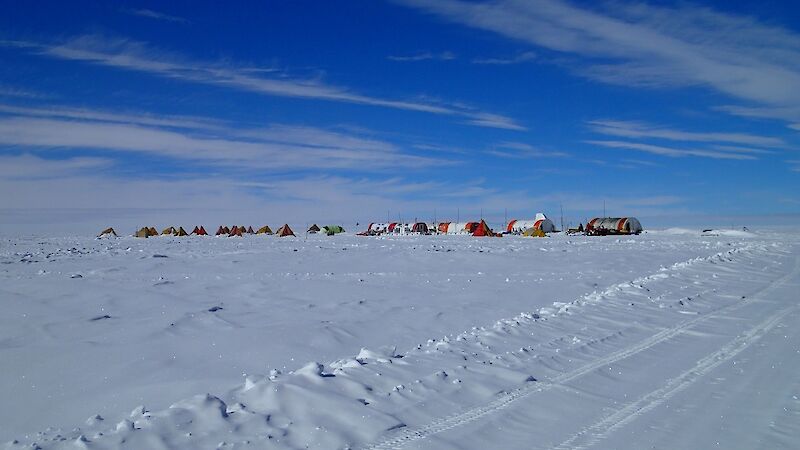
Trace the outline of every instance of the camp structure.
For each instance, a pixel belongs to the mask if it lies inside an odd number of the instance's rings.
[[[189,234],[185,231],[183,227],[182,226],[175,232],[175,236],[188,236]]]
[[[501,235],[494,233],[489,227],[484,220],[480,220],[474,228],[472,232],[472,236],[479,237],[490,237],[501,236]]]
[[[247,230],[245,231],[249,234],[255,234],[254,230],[253,230],[252,226],[248,226]]]
[[[528,237],[547,237],[547,236],[543,230],[539,228],[529,228],[523,232],[523,236]]]
[[[177,231],[173,226],[171,226],[164,229],[161,234],[162,236],[167,235],[174,235],[178,232]]]
[[[207,236],[208,234],[204,228],[203,226],[195,226],[191,234],[193,235],[202,236]]]
[[[344,228],[338,225],[327,225],[322,227],[321,231],[325,233],[326,235],[331,236],[336,234],[343,233],[345,232]]]
[[[317,233],[321,231],[320,227],[316,224],[313,224],[312,226],[308,228],[307,233],[312,234],[313,234]]]
[[[226,233],[224,227],[220,225],[215,235],[218,236],[225,235],[229,233]]]
[[[523,234],[530,229],[538,229],[545,233],[555,232],[556,228],[554,223],[542,213],[536,213],[534,220],[513,220],[509,222],[506,229],[506,233],[515,234]]]
[[[477,226],[477,222],[447,222],[445,223],[441,223],[438,228],[441,233],[450,235],[457,234],[470,234],[474,231],[474,227]]]
[[[276,234],[278,237],[295,236],[295,235],[291,229],[288,224],[284,224],[284,225],[277,229]]]
[[[422,222],[416,222],[418,223],[414,223],[411,227],[411,233],[418,234],[429,234],[429,229],[426,223]]]
[[[150,237],[150,232],[148,228],[147,227],[143,227],[134,234],[134,237],[141,238],[146,238]]]
[[[623,217],[621,218],[594,218],[589,221],[586,226],[586,235],[623,235],[638,234],[644,231],[638,219],[631,217]]]
[[[579,226],[576,228],[570,228],[567,230],[567,234],[573,235],[571,234],[580,234],[584,233],[584,228],[582,223],[579,223]]]
[[[110,227],[101,232],[97,237],[99,238],[108,237],[117,237],[117,235],[114,229]]]
[[[158,236],[158,233],[155,227],[151,227],[147,229],[148,233],[148,236]]]
[[[242,237],[242,232],[243,230],[238,226],[233,226],[230,231],[228,235],[228,237]]]
[[[272,235],[273,233],[272,231],[268,225],[265,225],[257,230],[256,234],[261,234]]]

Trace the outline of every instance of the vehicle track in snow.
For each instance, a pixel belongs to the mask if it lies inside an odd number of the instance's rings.
[[[552,449],[554,450],[577,450],[589,448],[611,435],[617,430],[658,406],[676,394],[692,385],[717,367],[733,358],[757,341],[773,328],[785,317],[799,308],[796,304],[779,311],[737,337],[716,351],[699,360],[695,365],[678,376],[670,379],[660,388],[653,391],[628,404],[618,411],[583,429],[562,443]]]
[[[409,444],[497,413],[519,400],[553,388],[562,387],[567,383],[591,373],[603,367],[625,359],[642,352],[679,335],[701,323],[736,310],[753,301],[745,297],[738,301],[701,316],[681,322],[674,326],[665,329],[637,343],[607,355],[547,381],[531,383],[519,389],[502,394],[490,402],[473,407],[458,413],[434,419],[425,425],[397,430],[382,440],[360,447],[366,450],[399,450]],[[764,287],[752,294],[751,298],[764,295],[782,286],[800,273],[800,259],[795,258],[794,267],[790,272],[770,282]],[[779,320],[796,307],[790,307],[779,312],[749,331],[746,335],[761,335],[776,324]],[[632,403],[630,414],[621,413],[623,417],[613,422],[623,426],[626,417],[637,418],[636,408]],[[741,343],[738,338],[719,350],[723,353],[730,345],[733,352]],[[714,366],[703,370],[710,371],[719,364],[713,365],[717,352],[702,360],[713,358],[704,364]],[[671,396],[679,391],[674,389],[666,389],[661,395]],[[644,403],[654,403],[648,410],[658,405],[654,397]],[[595,424],[579,435],[591,433],[594,429]]]

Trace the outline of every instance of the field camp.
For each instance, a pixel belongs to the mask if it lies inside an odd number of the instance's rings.
[[[540,211],[531,219],[511,219],[498,232],[491,228],[484,219],[466,222],[399,222],[369,223],[365,230],[355,233],[356,236],[454,235],[459,235],[479,237],[501,237],[507,235],[514,235],[528,237],[546,237],[550,234],[563,232],[572,235],[602,236],[609,235],[639,235],[644,229],[636,217],[596,217],[587,221],[585,226],[581,223],[578,227],[565,230],[558,230],[553,221]],[[217,237],[242,237],[246,235],[273,235],[280,237],[298,236],[287,223],[273,231],[267,224],[255,230],[252,226],[238,225],[228,226],[221,224],[213,235]],[[140,227],[132,236],[140,238],[147,238],[161,236],[211,236],[201,224],[188,232],[181,226],[168,226],[159,233],[155,227]],[[341,225],[325,225],[321,227],[315,223],[306,228],[305,235],[316,234],[331,236],[347,233]],[[99,233],[97,237],[117,237],[117,232],[110,226]]]

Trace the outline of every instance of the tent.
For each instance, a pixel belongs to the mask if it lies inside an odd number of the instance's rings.
[[[589,221],[586,226],[586,233],[590,235],[621,235],[638,234],[644,231],[638,219],[631,217],[623,217],[621,218],[594,218]]]
[[[109,227],[101,232],[98,236],[99,237],[117,237],[116,233],[112,227]]]
[[[148,236],[158,236],[158,233],[155,227],[151,227],[147,229],[148,232]]]
[[[542,213],[536,213],[534,220],[513,220],[508,223],[506,230],[506,233],[521,234],[530,229],[539,229],[546,233],[556,232],[555,224]]]
[[[196,226],[191,234],[199,236],[207,236],[208,234],[202,225],[198,227]]]
[[[147,227],[143,227],[134,234],[135,237],[140,238],[146,238],[150,237],[150,233],[148,228]]]
[[[165,235],[173,235],[178,231],[172,226],[169,227],[164,229],[161,234],[162,236]]]
[[[267,225],[266,225],[262,227],[255,233],[258,234],[263,234],[272,235],[273,233],[269,226]]]
[[[493,232],[488,226],[484,220],[481,220],[474,228],[472,232],[472,236],[480,237],[495,236],[499,236]]]
[[[248,227],[246,232],[249,234],[253,234],[255,233],[252,227],[253,226],[250,226]]]
[[[230,231],[228,237],[232,237],[236,236],[238,237],[242,237],[242,230],[240,227],[236,226],[234,226]]]
[[[176,231],[175,236],[188,236],[188,233],[184,230],[182,226]]]
[[[523,234],[523,236],[530,237],[546,237],[546,233],[539,228],[528,228]]]
[[[308,228],[307,233],[316,233],[321,231],[320,227],[318,225],[314,224],[312,226]]]
[[[276,235],[280,237],[291,236],[295,236],[295,235],[291,229],[288,224],[285,224],[279,228],[276,232]]]
[[[322,228],[323,233],[324,231],[328,236],[336,234],[343,233],[346,231],[341,226],[337,225],[327,225]]]
[[[227,234],[225,231],[223,226],[219,226],[219,227],[215,235],[218,236],[222,235]]]
[[[444,223],[440,223],[437,228],[438,228],[438,232],[443,234],[447,234],[449,225],[449,223],[445,222]]]
[[[427,234],[429,233],[429,230],[427,224],[422,222],[418,222],[412,225],[411,231],[412,233]]]

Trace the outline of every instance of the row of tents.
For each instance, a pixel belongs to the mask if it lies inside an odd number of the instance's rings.
[[[537,213],[533,220],[511,220],[502,232],[494,232],[482,218],[479,222],[402,223],[398,222],[386,223],[370,223],[367,230],[356,234],[362,236],[399,235],[424,235],[437,234],[497,237],[507,234],[541,237],[557,231],[554,223],[542,213]],[[625,235],[638,234],[643,231],[641,224],[635,217],[599,218],[588,220],[585,229],[581,223],[578,228],[566,230],[568,234],[603,235]],[[274,232],[266,225],[256,230],[249,226],[219,226],[215,236],[240,237],[246,234],[288,236],[296,236],[287,223]],[[203,226],[195,226],[191,233],[187,233],[183,227],[176,228],[171,226],[166,228],[160,233],[153,227],[143,227],[133,235],[142,238],[157,236],[204,236],[209,235]],[[306,232],[310,234],[325,234],[330,236],[346,232],[340,225],[327,225],[320,227],[314,223]],[[112,227],[100,233],[99,237],[118,236]]]

